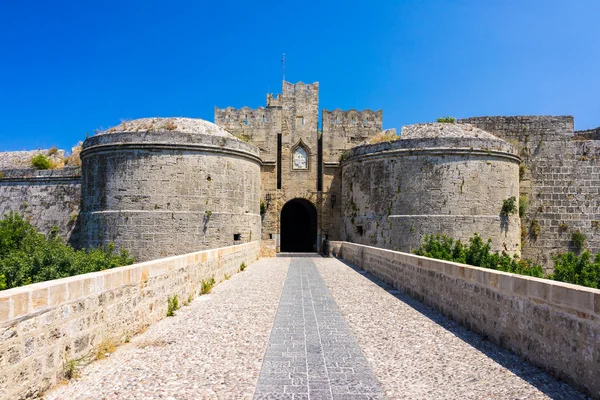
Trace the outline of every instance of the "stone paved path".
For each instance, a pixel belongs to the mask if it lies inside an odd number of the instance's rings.
[[[84,368],[80,378],[49,392],[45,398],[49,400],[177,400],[220,399],[229,400],[252,399],[287,272],[290,259],[273,258],[260,260],[249,265],[246,271],[237,274],[215,286],[211,294],[198,297],[190,305],[177,311],[174,317],[164,319],[153,325],[144,333],[132,339],[131,343],[121,346],[109,358],[95,362]],[[217,282],[222,277],[216,276]]]
[[[382,388],[389,399],[559,399],[586,399],[580,393],[524,361],[512,353],[493,344],[408,296],[382,283],[373,277],[332,258],[319,258],[314,260],[319,271],[358,342]]]
[[[106,359],[93,363],[82,370],[81,377],[51,391],[44,397],[49,400],[68,399],[144,400],[241,399],[436,399],[584,399],[582,395],[515,356],[463,328],[423,305],[337,260],[316,258],[278,258],[264,259],[249,266],[247,270],[216,286],[210,295],[202,296],[177,312],[175,317],[161,320]]]
[[[311,258],[295,258],[291,262],[256,390],[255,399],[269,399],[273,398],[295,400],[322,399],[336,400],[349,399],[384,399],[382,392],[351,332],[317,270]]]

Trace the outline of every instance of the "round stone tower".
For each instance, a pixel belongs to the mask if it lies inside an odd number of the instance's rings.
[[[112,242],[119,248],[126,248],[140,261],[247,242],[260,239],[260,157],[256,147],[242,141],[216,125],[200,119],[178,118],[147,118],[125,122],[84,141],[82,154],[82,187],[81,238],[84,247],[104,246]]]
[[[501,212],[504,201],[513,198],[518,209],[520,160],[515,148],[506,142],[482,130],[467,124],[451,124],[431,123],[403,127],[401,140],[357,147],[347,154],[342,162],[343,214],[342,238],[352,242],[408,252],[418,248],[425,234],[445,234],[464,242],[478,232],[484,240],[491,238],[493,249],[520,254],[520,222],[518,213],[505,215]]]

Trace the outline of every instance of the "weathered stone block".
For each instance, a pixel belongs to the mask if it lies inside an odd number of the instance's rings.
[[[12,316],[14,318],[19,317],[25,315],[29,310],[30,291],[23,291],[23,292],[17,293],[11,296],[12,306],[13,311]]]

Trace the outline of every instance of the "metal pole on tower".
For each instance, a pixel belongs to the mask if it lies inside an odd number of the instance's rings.
[[[282,76],[284,82],[285,80],[285,53],[283,53],[281,61],[282,63]]]

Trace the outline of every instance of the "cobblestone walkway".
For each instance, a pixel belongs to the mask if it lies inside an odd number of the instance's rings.
[[[177,311],[174,317],[164,319],[153,325],[144,333],[132,339],[131,343],[121,346],[109,358],[92,363],[81,371],[81,377],[48,393],[45,398],[49,400],[184,400],[210,399],[229,400],[252,399],[290,261],[284,258],[272,258],[252,263],[244,272],[236,274],[215,286],[211,294],[198,297],[190,305]]]
[[[508,351],[493,344],[408,296],[382,283],[373,277],[332,258],[314,258],[315,264],[352,331],[388,399],[511,399],[584,399],[586,398],[566,384],[557,380]]]
[[[103,360],[95,362],[83,369],[80,377],[47,393],[46,400],[98,400],[287,399],[298,400],[341,399],[585,399],[581,394],[510,353],[472,333],[418,302],[386,286],[369,276],[337,260],[317,257],[313,258],[271,258],[252,263],[246,271],[218,284],[210,295],[201,296],[178,311],[176,316],[162,320]]]
[[[347,399],[384,399],[382,392],[351,332],[317,270],[311,258],[296,258],[291,261],[288,273],[256,390],[255,399],[282,399],[297,400],[320,399],[338,400]]]

